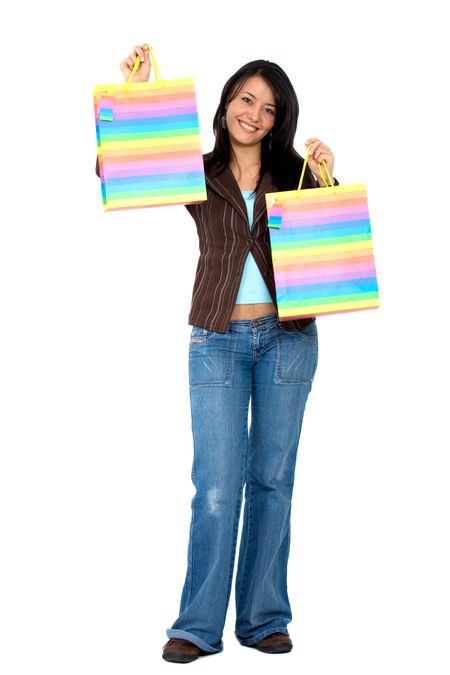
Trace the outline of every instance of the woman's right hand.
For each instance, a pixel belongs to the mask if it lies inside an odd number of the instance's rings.
[[[123,60],[120,64],[120,69],[126,82],[134,66],[135,60],[139,57],[141,61],[136,72],[133,77],[132,81],[133,83],[140,82],[145,82],[149,81],[151,65],[149,55],[149,48],[147,44],[135,46],[130,55]]]

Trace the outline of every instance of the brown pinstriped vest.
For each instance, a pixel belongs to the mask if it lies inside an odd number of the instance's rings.
[[[264,175],[256,193],[254,208],[253,227],[249,229],[245,202],[231,169],[227,167],[218,177],[214,177],[206,172],[207,202],[185,206],[196,223],[199,239],[200,254],[197,267],[192,296],[192,302],[188,320],[189,324],[202,327],[217,332],[226,332],[234,308],[247,255],[251,251],[270,293],[273,303],[277,307],[275,286],[265,200],[265,193],[276,191],[269,174]],[[307,318],[281,322],[286,330],[298,329],[312,320]]]

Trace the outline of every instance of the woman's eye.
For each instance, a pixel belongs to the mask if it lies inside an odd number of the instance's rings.
[[[245,102],[251,102],[251,99],[247,97],[243,97],[242,100]]]
[[[273,115],[274,113],[273,109],[269,108],[267,108],[266,111],[266,113],[270,114],[268,115]]]

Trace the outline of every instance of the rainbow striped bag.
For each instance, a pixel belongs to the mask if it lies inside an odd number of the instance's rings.
[[[327,187],[301,190],[307,160],[306,156],[298,190],[266,194],[266,201],[279,316],[280,321],[379,307],[379,300],[366,189],[364,184],[334,186],[325,163],[329,181],[329,186],[321,171],[322,180]]]
[[[150,46],[149,53],[157,81],[130,83],[140,63],[138,57],[126,84],[100,85],[94,88],[94,102],[99,168],[104,211],[172,204],[184,204],[205,201],[207,197],[194,83],[192,79],[162,80]]]

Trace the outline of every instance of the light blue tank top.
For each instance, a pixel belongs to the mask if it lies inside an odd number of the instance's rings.
[[[243,304],[273,302],[265,282],[251,252],[248,253],[245,264],[236,301],[237,304]],[[241,191],[247,208],[249,229],[251,229],[253,224],[253,214],[255,195],[255,191]]]

